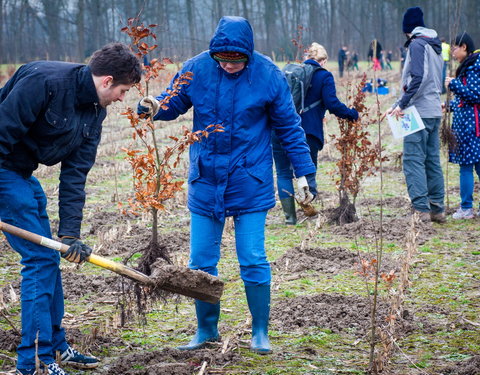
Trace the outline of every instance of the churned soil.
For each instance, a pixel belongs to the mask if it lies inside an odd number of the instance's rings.
[[[0,329],[0,350],[13,352],[14,350],[15,352],[17,347],[20,343],[21,338],[19,334],[13,330],[4,330]]]
[[[273,304],[271,315],[272,322],[275,329],[286,332],[291,331],[307,332],[312,327],[327,329],[334,333],[348,333],[360,338],[368,332],[370,324],[371,304],[368,298],[356,295],[348,296],[337,294],[319,294],[285,299]],[[397,330],[402,336],[422,327],[422,330],[431,330],[429,321],[423,318],[416,319],[413,313],[408,310],[403,310],[396,322]],[[389,314],[388,307],[385,303],[379,302],[377,320],[382,323]]]
[[[121,293],[122,288],[121,283],[121,277],[107,270],[103,270],[102,274],[97,275],[94,277],[78,272],[74,269],[69,269],[62,270],[62,280],[64,292],[64,298],[70,300],[76,300],[81,298],[87,302],[99,302],[111,300]]]
[[[359,253],[337,246],[324,248],[320,247],[314,248],[306,248],[296,247],[288,251],[282,256],[274,262],[272,262],[272,267],[276,270],[289,273],[294,276],[303,277],[303,271],[312,270],[324,273],[335,274],[345,271],[347,269],[357,269],[357,265],[364,259],[366,260],[373,257],[373,254]],[[382,261],[381,272],[388,272],[392,270],[398,271],[398,262],[392,259],[388,255],[384,255]],[[297,277],[291,277],[292,279]]]
[[[87,353],[89,352],[93,352],[114,346],[116,347],[121,346],[125,346],[126,344],[123,340],[115,335],[108,335],[104,333],[100,334],[95,330],[94,330],[89,334],[82,333],[78,328],[66,328],[66,336],[69,343],[77,349]],[[6,330],[0,329],[0,350],[15,352],[21,340],[20,334],[13,330]],[[130,347],[133,347],[132,343],[128,343]]]
[[[476,355],[468,359],[460,362],[457,362],[453,365],[447,367],[440,371],[440,375],[480,375],[480,355]]]
[[[331,227],[331,232],[337,235],[346,236],[350,238],[364,238],[371,241],[379,240],[380,236],[380,228],[379,221],[369,218],[363,218],[358,221],[340,226]],[[403,217],[385,218],[382,224],[382,234],[384,241],[392,242],[397,241],[400,243],[404,243],[406,234],[410,229],[410,225],[411,219],[408,215]],[[424,243],[436,234],[436,230],[431,223],[426,223],[420,222],[418,225],[419,234],[417,238],[417,243],[420,245]]]
[[[196,369],[200,368],[203,362],[207,362],[209,367],[223,366],[237,362],[240,356],[237,353],[230,351],[223,354],[218,351],[205,349],[193,351],[182,351],[170,348],[166,348],[159,351],[140,352],[125,356],[121,356],[113,363],[109,367],[105,374],[108,375],[116,375],[120,374],[127,375],[191,375]]]

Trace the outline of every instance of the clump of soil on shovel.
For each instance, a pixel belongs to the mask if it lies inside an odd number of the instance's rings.
[[[220,279],[202,271],[189,269],[185,267],[181,267],[172,265],[164,265],[162,261],[158,261],[153,264],[151,277],[154,282],[154,292],[164,290],[180,294],[208,302],[214,303],[218,302],[223,292],[224,283]]]
[[[147,275],[151,278],[152,282],[147,291],[150,295],[145,295],[138,287],[135,291],[140,308],[140,301],[141,297],[157,299],[163,298],[169,293],[174,293],[198,299],[207,302],[214,303],[218,303],[223,292],[224,283],[219,279],[202,271],[189,269],[189,268],[172,265],[169,256],[166,246],[150,244],[144,251],[138,267],[139,271]]]

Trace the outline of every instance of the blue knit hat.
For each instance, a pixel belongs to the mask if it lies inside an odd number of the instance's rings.
[[[408,8],[404,15],[403,20],[403,32],[406,33],[411,33],[417,26],[425,27],[424,21],[423,18],[423,12],[420,7],[410,7],[412,8]]]

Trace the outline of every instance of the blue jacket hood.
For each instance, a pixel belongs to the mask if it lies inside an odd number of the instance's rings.
[[[210,42],[210,55],[217,52],[233,51],[243,53],[247,55],[250,61],[252,58],[254,49],[253,30],[249,22],[244,17],[226,16],[221,18],[214,35]]]

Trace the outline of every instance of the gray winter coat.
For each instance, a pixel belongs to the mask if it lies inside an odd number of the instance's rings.
[[[401,86],[404,93],[395,104],[394,107],[398,105],[402,109],[414,105],[422,118],[441,118],[442,114],[440,96],[442,89],[442,74],[443,64],[441,43],[435,30],[424,28],[426,27],[416,27],[412,32],[412,38],[407,42],[408,48],[404,68],[402,74],[402,79]]]

